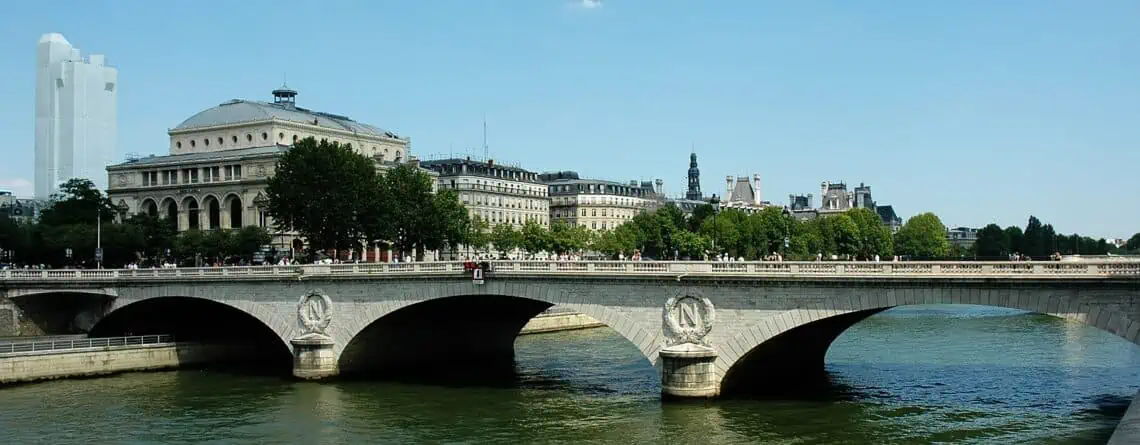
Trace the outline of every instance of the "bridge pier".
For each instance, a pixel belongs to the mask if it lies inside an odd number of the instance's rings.
[[[305,333],[289,341],[293,346],[293,376],[308,380],[321,379],[337,375],[339,371],[337,354],[334,349],[335,342],[328,334],[328,328],[332,320],[332,300],[322,290],[311,290],[299,300],[297,307],[298,319]]]
[[[660,352],[661,366],[661,385],[663,398],[681,399],[686,398],[710,398],[718,395],[719,382],[715,370],[715,362],[717,355],[714,349],[691,344],[686,344],[679,347],[667,348]]]
[[[334,376],[338,374],[337,358],[334,349],[335,342],[330,338],[322,336],[301,337],[291,340],[294,349],[293,356],[293,375],[298,378],[309,380],[318,380]]]

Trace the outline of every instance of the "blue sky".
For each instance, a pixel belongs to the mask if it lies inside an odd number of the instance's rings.
[[[285,75],[303,107],[342,114],[413,138],[413,153],[424,159],[451,152],[481,154],[482,118],[487,115],[491,156],[536,171],[575,169],[585,176],[622,181],[663,178],[670,194],[682,194],[690,147],[698,151],[705,193],[723,193],[725,175],[763,175],[763,199],[785,204],[790,193],[815,193],[823,180],[869,183],[879,204],[892,204],[903,217],[933,210],[950,226],[1022,225],[1031,213],[1063,231],[1124,238],[1140,230],[1140,208],[1132,189],[1140,156],[1140,2],[1129,0],[1068,1],[1030,0],[891,1],[613,0],[220,1],[62,0],[51,3],[11,2],[0,17],[1,132],[9,136],[0,170],[0,186],[30,194],[34,133],[34,50],[41,33],[59,32],[85,53],[103,53],[119,70],[119,158],[128,152],[164,154],[168,143],[165,131],[198,111],[233,98],[266,100]]]

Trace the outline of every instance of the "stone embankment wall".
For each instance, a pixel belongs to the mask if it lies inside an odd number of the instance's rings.
[[[1132,445],[1140,443],[1140,391],[1134,397],[1132,402],[1109,440],[1107,445]]]
[[[249,350],[247,345],[217,345],[186,343],[175,344],[159,344],[88,348],[65,351],[13,353],[0,356],[0,384],[8,384],[61,378],[94,376],[126,372],[171,369],[194,365],[224,361],[237,357]]]
[[[531,319],[518,334],[522,335],[553,332],[601,327],[605,325],[593,318],[586,315],[574,312],[552,310],[541,314]]]

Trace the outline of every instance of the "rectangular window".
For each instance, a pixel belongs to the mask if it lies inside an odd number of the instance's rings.
[[[242,177],[241,165],[234,165],[233,168],[233,174],[234,180],[240,180]]]

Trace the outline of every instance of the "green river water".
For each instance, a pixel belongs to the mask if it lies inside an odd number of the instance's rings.
[[[857,324],[838,339],[827,355],[831,385],[824,392],[793,400],[661,403],[656,372],[631,344],[607,328],[520,337],[516,342],[517,364],[514,375],[481,383],[429,384],[353,381],[322,383],[295,382],[288,379],[198,370],[129,374],[88,380],[65,380],[0,388],[0,444],[410,444],[414,443],[811,444],[916,444],[939,443],[998,444],[1103,444],[1140,384],[1140,348],[1096,329],[1050,317],[990,308],[962,306],[920,306],[890,310]]]

